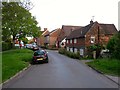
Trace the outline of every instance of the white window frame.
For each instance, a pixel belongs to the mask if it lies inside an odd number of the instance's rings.
[[[70,52],[73,52],[73,48],[70,48]]]
[[[72,39],[70,39],[70,43],[72,44]]]
[[[84,49],[81,48],[80,51],[80,55],[83,56],[84,54]]]
[[[77,43],[77,39],[74,39],[74,43]]]
[[[74,52],[77,53],[77,48],[74,48]]]
[[[69,47],[67,47],[67,51],[69,51]]]
[[[93,43],[95,43],[95,36],[91,36],[90,42]]]

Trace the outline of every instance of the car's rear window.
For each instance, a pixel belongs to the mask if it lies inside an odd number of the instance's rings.
[[[40,55],[44,55],[44,52],[42,51],[36,51],[34,54],[34,56]]]

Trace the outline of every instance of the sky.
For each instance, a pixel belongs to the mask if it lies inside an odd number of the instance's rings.
[[[31,12],[33,16],[35,16],[39,24],[37,24],[41,27],[42,31],[44,28],[48,28],[49,31],[51,31],[57,28],[61,28],[63,24],[64,25],[70,25],[81,26],[85,26],[89,24],[91,19],[94,21],[97,21],[98,23],[113,24],[115,25],[118,30],[118,3],[120,0],[31,0],[34,5],[33,9],[29,12]]]

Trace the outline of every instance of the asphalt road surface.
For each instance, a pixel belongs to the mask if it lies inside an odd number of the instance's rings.
[[[11,80],[7,83],[3,85],[3,88],[118,88],[118,85],[116,84],[112,81],[105,77],[101,74],[98,73],[87,66],[80,61],[78,60],[72,59],[70,58],[57,53],[57,52],[49,50],[48,53],[49,59],[49,63],[47,64],[39,64],[30,66],[30,68],[29,68],[13,79]]]

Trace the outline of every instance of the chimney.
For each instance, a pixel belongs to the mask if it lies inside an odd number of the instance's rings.
[[[90,24],[93,24],[93,21],[91,19]]]
[[[48,30],[46,29],[48,28],[44,28],[44,31]]]

